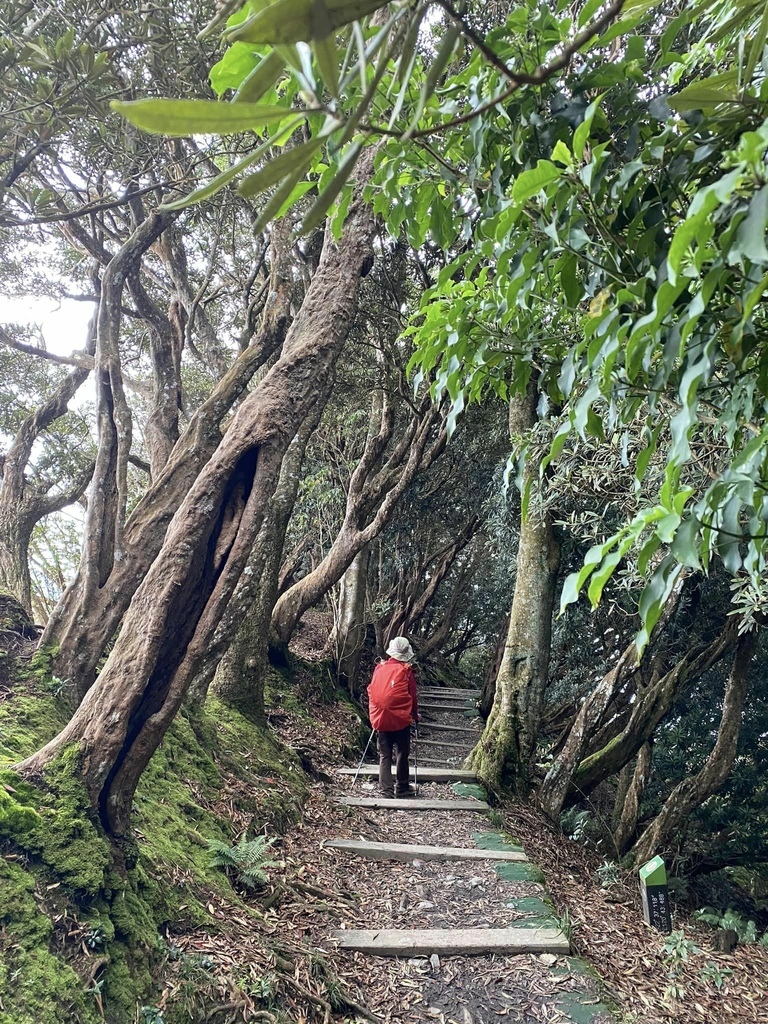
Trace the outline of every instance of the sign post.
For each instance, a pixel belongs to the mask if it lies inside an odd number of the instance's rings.
[[[646,923],[666,934],[671,933],[672,927],[669,903],[665,865],[663,859],[657,856],[643,866],[639,873],[644,915]]]

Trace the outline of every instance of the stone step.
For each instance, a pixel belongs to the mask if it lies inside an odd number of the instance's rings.
[[[465,929],[359,930],[337,930],[333,935],[340,948],[360,951],[379,956],[397,956],[464,955],[538,953],[547,952],[567,955],[570,951],[568,940],[560,930],[555,928],[511,928],[493,929],[469,928]]]
[[[520,850],[486,850],[470,848],[431,846],[348,840],[344,839],[333,839],[324,843],[328,847],[376,860],[390,860],[406,862],[416,859],[427,861],[490,861],[521,862],[528,863],[526,855]]]
[[[428,729],[434,731],[472,732],[479,736],[479,732],[471,723],[466,725],[447,725],[425,722],[421,722],[419,728]]]
[[[476,782],[477,778],[474,771],[457,768],[434,768],[426,769],[419,768],[418,774],[420,782]],[[364,765],[359,771],[360,777],[378,777],[378,765]],[[338,769],[338,774],[346,776],[354,776],[357,771],[354,767]],[[411,776],[414,776],[414,766],[411,764]]]
[[[490,806],[484,801],[472,799],[456,799],[444,800],[413,797],[395,798],[373,797],[342,797],[337,799],[338,803],[350,807],[410,810],[438,810],[448,812],[470,810],[485,814],[490,812]]]

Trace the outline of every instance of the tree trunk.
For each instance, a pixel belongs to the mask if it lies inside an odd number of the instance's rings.
[[[266,722],[264,707],[264,684],[268,661],[269,625],[276,600],[286,531],[297,497],[306,447],[322,416],[330,391],[329,386],[320,397],[289,447],[283,460],[278,485],[248,563],[216,632],[214,641],[207,650],[193,686],[197,700],[204,700],[209,684],[213,678],[213,692],[225,702],[258,723]]]
[[[234,404],[243,394],[256,372],[282,344],[289,324],[291,296],[276,258],[272,273],[277,282],[270,305],[250,346],[244,350],[207,399],[195,413],[164,467],[137,505],[124,528],[122,559],[114,562],[105,582],[94,591],[86,573],[81,570],[62,596],[44,631],[40,644],[57,649],[53,665],[56,675],[71,683],[75,705],[79,703],[95,679],[97,666],[107,645],[116,632],[135,592],[161,548],[169,524],[199,473],[211,457],[222,438],[220,424]],[[96,521],[91,528],[99,529]]]
[[[512,784],[521,794],[527,793],[530,777],[530,764],[536,745],[550,657],[552,617],[560,555],[560,551],[549,514],[539,514],[533,507],[521,522],[515,586],[505,647],[497,680],[493,706],[480,742],[470,756],[469,763],[492,789],[500,791]],[[534,387],[524,396],[514,396],[510,404],[510,433],[519,436],[535,425],[538,395]],[[524,483],[531,486],[533,504],[538,476],[538,466],[527,464]]]
[[[359,551],[342,577],[337,615],[331,641],[335,650],[339,681],[355,696],[358,691],[358,681],[361,652],[366,639],[367,627],[365,616],[370,546],[368,545]]]
[[[427,444],[432,429],[440,420],[438,410],[427,401],[409,425],[400,441],[382,467],[381,462],[385,447],[392,434],[394,416],[386,403],[380,412],[381,426],[378,434],[369,434],[364,453],[350,480],[344,521],[329,551],[318,566],[280,596],[272,618],[272,631],[276,643],[286,646],[304,612],[318,603],[342,577],[358,553],[380,534],[391,518],[400,499],[419,472],[429,467],[445,447],[446,435],[442,422],[437,438],[427,450]]]
[[[553,820],[557,820],[564,804],[575,773],[585,753],[605,719],[606,714],[616,697],[645,666],[646,662],[641,663],[636,643],[633,639],[624,650],[611,670],[607,672],[582,704],[559,752],[540,787],[538,796],[541,807]],[[663,633],[678,605],[682,589],[681,582],[673,590],[666,602],[662,613],[652,633],[649,648]],[[656,684],[650,675],[645,681],[647,689]]]
[[[716,742],[704,766],[696,775],[686,779],[675,788],[667,799],[660,813],[643,833],[632,851],[636,866],[643,864],[665,848],[675,835],[679,835],[691,813],[722,786],[728,778],[737,753],[743,706],[748,687],[749,671],[757,642],[757,631],[753,630],[738,638],[731,671],[725,689],[721,720]]]
[[[236,412],[220,445],[200,473],[169,526],[162,548],[133,598],[117,642],[101,674],[64,730],[40,751],[18,766],[25,773],[39,773],[67,744],[79,743],[83,781],[106,829],[116,836],[129,837],[132,799],[138,780],[182,703],[233,594],[274,495],[286,449],[326,385],[355,313],[361,268],[371,255],[374,221],[360,194],[370,178],[375,152],[372,148],[358,165],[358,195],[350,209],[338,247],[327,241],[319,267],[284,344],[281,357]]]
[[[641,801],[652,768],[652,744],[649,740],[641,747],[630,781],[620,801],[617,796],[616,821],[614,831],[614,841],[617,849],[621,855],[628,849],[637,831]]]
[[[735,619],[729,619],[720,636],[706,647],[687,652],[673,668],[639,694],[632,705],[630,717],[620,732],[597,751],[583,759],[574,773],[569,794],[574,800],[591,792],[599,783],[617,773],[633,759],[643,745],[652,735],[660,721],[665,717],[683,686],[692,682],[711,668],[735,646],[738,625]]]
[[[77,501],[84,493],[93,472],[92,464],[60,490],[52,493],[36,489],[26,475],[35,442],[44,430],[68,411],[68,403],[89,375],[89,368],[77,368],[67,375],[54,390],[50,398],[23,420],[5,455],[0,460],[0,589],[12,595],[21,603],[28,615],[32,615],[31,588],[28,554],[29,544],[35,524],[45,517]],[[92,321],[86,343],[86,352],[92,355],[95,339],[95,325]]]
[[[509,627],[510,617],[507,613],[501,627],[493,657],[485,674],[479,708],[481,717],[487,721],[490,715],[495,698],[496,682],[501,666],[504,654]]]

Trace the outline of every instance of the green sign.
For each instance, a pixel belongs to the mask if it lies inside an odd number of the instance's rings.
[[[666,934],[672,932],[672,927],[665,866],[662,858],[657,856],[641,867],[639,874],[645,922]]]

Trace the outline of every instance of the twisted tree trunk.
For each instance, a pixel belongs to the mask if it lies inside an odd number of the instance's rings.
[[[660,813],[643,833],[632,851],[636,865],[640,865],[662,851],[675,835],[680,835],[690,814],[723,785],[728,778],[737,753],[743,706],[748,687],[749,671],[757,642],[757,631],[753,630],[742,635],[738,640],[731,669],[724,694],[722,714],[716,742],[703,768],[695,775],[682,781],[668,797]]]
[[[617,798],[617,819],[614,830],[614,840],[617,850],[622,854],[628,849],[637,831],[641,801],[652,768],[652,745],[649,740],[641,748],[627,788],[621,801]]]
[[[371,253],[374,222],[358,191],[337,246],[327,242],[318,269],[275,365],[237,410],[220,445],[200,473],[172,521],[160,551],[135,594],[114,649],[98,679],[65,729],[50,743],[18,767],[21,772],[38,773],[68,744],[79,744],[82,779],[106,829],[116,836],[129,837],[131,804],[138,780],[182,703],[223,616],[267,514],[287,448],[326,385],[355,313],[361,268]],[[372,149],[357,167],[359,188],[370,180],[374,153]]]
[[[282,344],[290,321],[291,292],[276,258],[272,269],[275,286],[271,303],[261,322],[258,333],[193,416],[170,456],[130,516],[124,528],[121,559],[112,561],[110,571],[99,587],[93,587],[93,576],[82,567],[61,598],[44,631],[40,644],[55,648],[54,672],[71,684],[74,703],[78,705],[96,677],[97,666],[107,645],[116,632],[135,592],[161,548],[168,526],[194,481],[222,440],[221,422],[246,389],[256,373]],[[100,515],[89,520],[87,530],[98,532],[106,511],[102,505]],[[94,556],[96,541],[90,541],[84,553],[84,563]]]

